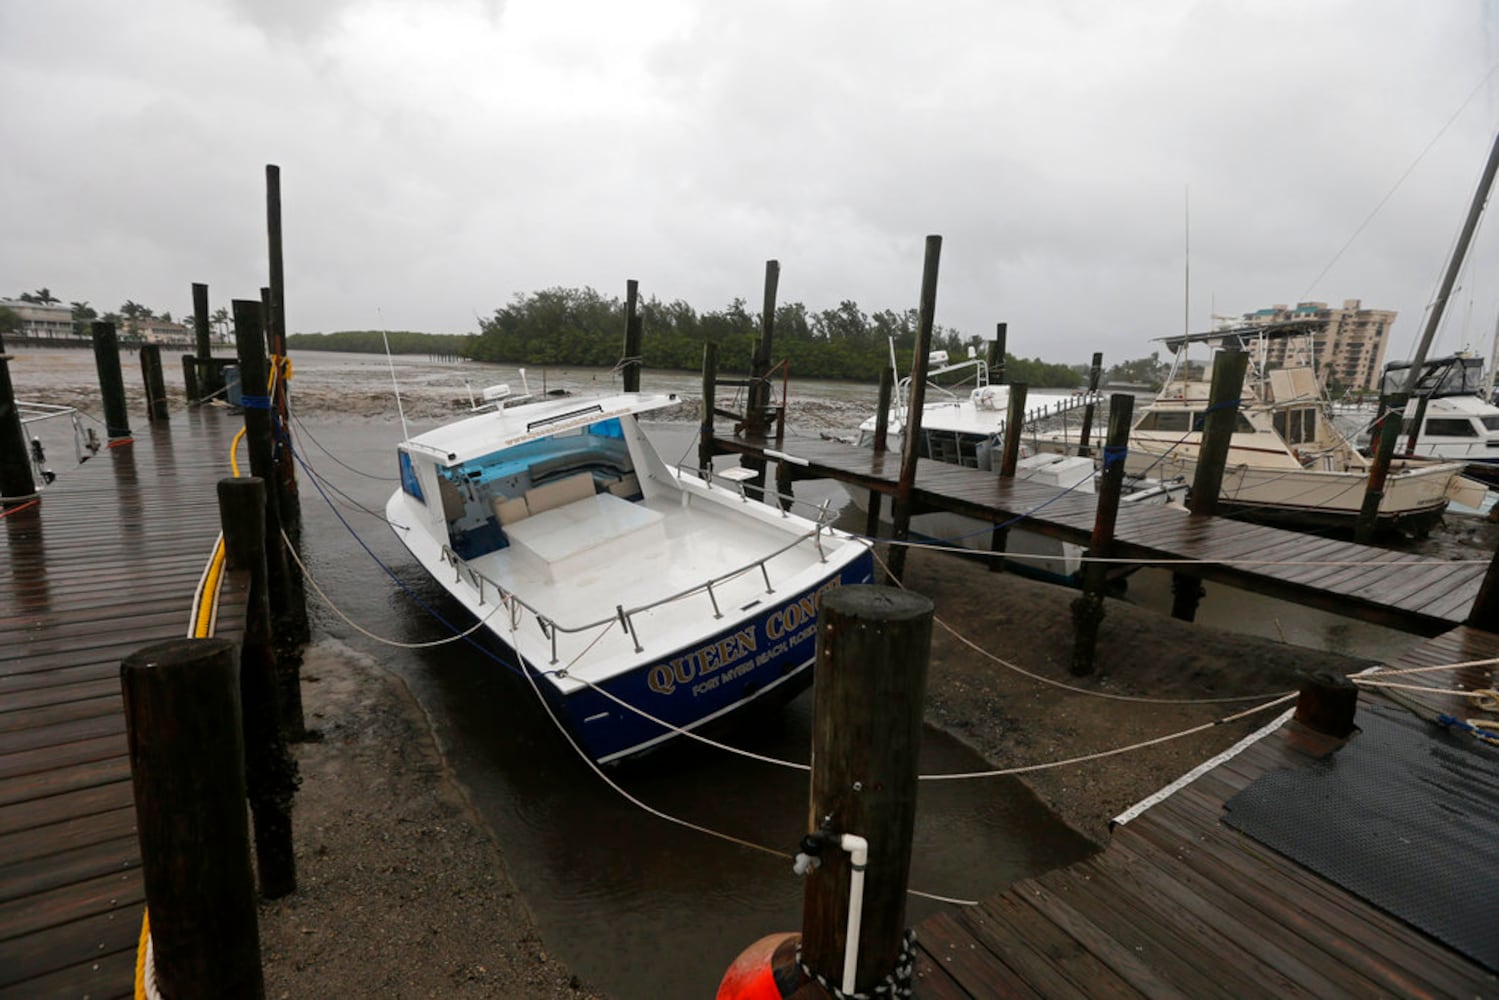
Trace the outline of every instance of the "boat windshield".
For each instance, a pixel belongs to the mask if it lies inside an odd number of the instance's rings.
[[[1422,376],[1414,387],[1407,387],[1405,383],[1410,369],[1408,364],[1388,364],[1380,385],[1383,393],[1407,392],[1430,397],[1438,397],[1480,394],[1483,388],[1482,360],[1478,358],[1450,357],[1429,361],[1422,365]]]

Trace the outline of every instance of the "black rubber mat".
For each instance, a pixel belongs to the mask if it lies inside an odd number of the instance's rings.
[[[1499,968],[1499,750],[1468,735],[1427,723],[1402,709],[1361,703],[1356,721],[1361,730],[1338,752],[1299,768],[1267,773],[1227,802],[1225,822],[1496,972]]]

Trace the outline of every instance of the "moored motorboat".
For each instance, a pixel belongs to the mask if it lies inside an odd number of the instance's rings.
[[[1264,344],[1269,337],[1310,337],[1318,323],[1301,322],[1223,330],[1164,339],[1174,353],[1171,371],[1158,396],[1144,408],[1131,429],[1125,470],[1138,482],[1174,479],[1192,482],[1201,450],[1203,425],[1209,402],[1212,361],[1224,348],[1248,351],[1250,361],[1229,444],[1218,506],[1220,513],[1253,521],[1309,530],[1351,530],[1361,510],[1370,475],[1370,462],[1334,424],[1315,372],[1309,363],[1297,363],[1297,351],[1287,351],[1285,367],[1266,368]],[[1463,463],[1402,458],[1391,464],[1378,510],[1377,530],[1422,535],[1439,520],[1450,499],[1477,506],[1484,491],[1482,485],[1462,477]],[[1191,347],[1207,347],[1211,355],[1206,363],[1194,364],[1186,357]]]
[[[1010,386],[990,382],[987,361],[976,356],[949,363],[946,353],[934,355],[919,425],[918,460],[939,462],[998,473],[1001,465]],[[1075,583],[1081,567],[1082,546],[1063,542],[1016,525],[1007,530],[1004,549],[1006,562],[1018,572],[1058,582]],[[912,535],[925,542],[985,551],[992,549],[993,523],[941,510],[913,515],[909,528]],[[1093,493],[1093,466],[1090,460],[1074,458],[1059,461],[1059,456],[1033,456],[1022,443],[1015,476],[1069,492]],[[1067,390],[1027,395],[1028,423],[1059,416],[1088,402],[1086,394]],[[909,411],[910,379],[905,377],[896,388],[893,407],[886,417],[888,448],[898,453],[902,449]],[[873,447],[878,421],[877,414],[862,422],[856,442],[862,447]],[[855,505],[867,514],[869,498],[862,490],[852,490]],[[882,505],[881,520],[890,524],[890,506]]]
[[[733,481],[668,467],[638,422],[641,416],[679,403],[675,396],[620,393],[591,399],[548,399],[484,412],[408,439],[397,447],[401,484],[386,505],[394,532],[422,566],[502,643],[585,753],[600,763],[620,760],[749,707],[791,697],[811,683],[818,595],[828,588],[872,580],[872,555],[866,543],[828,528],[826,511],[810,518],[746,500]],[[487,403],[500,404],[504,393],[486,393]]]

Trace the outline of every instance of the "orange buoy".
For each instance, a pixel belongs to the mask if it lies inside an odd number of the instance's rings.
[[[792,995],[800,984],[801,977],[795,959],[801,935],[793,932],[766,935],[744,950],[726,972],[717,991],[716,1000],[781,1000]]]

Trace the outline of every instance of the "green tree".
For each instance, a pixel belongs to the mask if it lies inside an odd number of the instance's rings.
[[[15,333],[21,332],[23,325],[20,316],[14,310],[0,305],[0,335]]]
[[[75,302],[70,303],[72,312],[73,330],[75,336],[87,338],[90,334],[90,322],[98,318],[98,313],[87,301]]]

